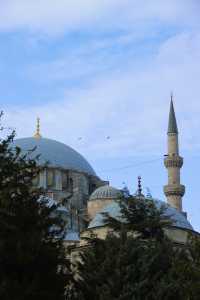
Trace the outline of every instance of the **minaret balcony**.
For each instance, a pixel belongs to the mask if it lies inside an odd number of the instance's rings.
[[[177,156],[178,155],[174,156],[167,156],[164,160],[164,164],[166,168],[181,168],[183,165],[183,158],[181,156]]]
[[[165,185],[164,188],[164,192],[167,197],[170,196],[178,196],[183,197],[183,196],[185,193],[185,186],[183,185],[178,184],[174,184],[172,185]]]

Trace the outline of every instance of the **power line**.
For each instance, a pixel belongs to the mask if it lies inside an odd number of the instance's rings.
[[[100,172],[104,173],[105,172],[117,171],[126,169],[131,168],[142,165],[149,164],[154,162],[159,161],[162,159],[164,159],[160,157],[160,158],[155,159],[146,161],[140,162],[133,164],[121,167],[110,169],[108,169],[100,171]]]

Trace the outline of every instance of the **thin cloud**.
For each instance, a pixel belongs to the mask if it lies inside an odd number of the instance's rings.
[[[100,158],[104,156],[116,157],[122,154],[130,156],[132,154],[151,154],[159,155],[165,151],[165,137],[168,115],[170,90],[174,88],[175,96],[175,103],[180,131],[182,138],[182,150],[197,153],[200,149],[200,140],[198,135],[200,106],[198,100],[200,96],[198,79],[200,75],[199,55],[200,51],[200,40],[199,35],[181,34],[168,40],[161,45],[156,57],[146,66],[136,72],[131,66],[119,74],[114,72],[104,74],[92,81],[84,88],[67,91],[64,99],[36,107],[26,108],[18,107],[14,110],[9,108],[5,109],[7,113],[7,122],[17,127],[19,136],[31,136],[30,128],[34,129],[34,118],[38,115],[42,118],[43,135],[60,140],[78,149],[89,157]],[[182,63],[173,59],[179,51],[184,59]],[[105,136],[110,136],[109,141]],[[190,101],[187,100],[190,93]],[[81,136],[82,140],[77,139]]]
[[[148,26],[154,22],[160,22],[178,24],[179,27],[189,23],[193,26],[197,24],[194,20],[198,20],[198,13],[199,5],[198,1],[192,0],[169,0],[164,2],[159,0],[154,0],[150,1],[144,0],[140,1],[134,0],[61,0],[56,2],[53,0],[2,0],[0,6],[0,26],[1,30],[17,30],[21,29],[33,32],[38,31],[50,34],[54,34],[68,32],[72,30],[77,30],[84,29],[91,30],[91,25],[100,31],[109,30],[129,29],[133,30],[135,26],[145,24]]]

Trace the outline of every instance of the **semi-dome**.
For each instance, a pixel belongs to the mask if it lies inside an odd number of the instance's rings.
[[[117,189],[113,187],[108,185],[104,185],[96,189],[91,195],[89,200],[91,201],[105,199],[119,199],[122,195],[122,193]]]
[[[14,146],[18,146],[24,151],[30,150],[36,148],[34,152],[34,156],[40,154],[39,163],[42,165],[48,161],[50,166],[54,167],[58,167],[71,170],[74,170],[86,173],[90,175],[96,176],[95,172],[91,166],[83,156],[76,151],[70,147],[60,142],[51,139],[30,137],[31,138],[26,138],[18,139],[13,142]]]
[[[177,227],[183,229],[193,230],[193,228],[189,222],[183,214],[174,208],[170,206],[166,203],[156,199],[152,199],[156,205],[156,206],[159,210],[162,206],[164,208],[163,217],[165,217],[169,218],[172,222],[172,226]],[[117,201],[113,201],[113,202],[105,207],[98,213],[96,215],[93,220],[89,223],[88,229],[96,228],[97,227],[101,227],[105,225],[105,222],[104,213],[107,213],[112,217],[118,220],[125,221],[122,216],[121,211],[120,205]]]

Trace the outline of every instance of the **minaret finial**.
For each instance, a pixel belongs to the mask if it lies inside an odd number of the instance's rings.
[[[142,189],[141,180],[141,176],[138,176],[138,196],[141,196],[142,194]]]
[[[172,90],[170,96],[171,94],[171,100],[173,103],[174,94],[173,96],[173,92]]]
[[[40,133],[40,119],[38,116],[37,120],[36,133],[34,135],[35,138],[41,138],[42,137]]]

